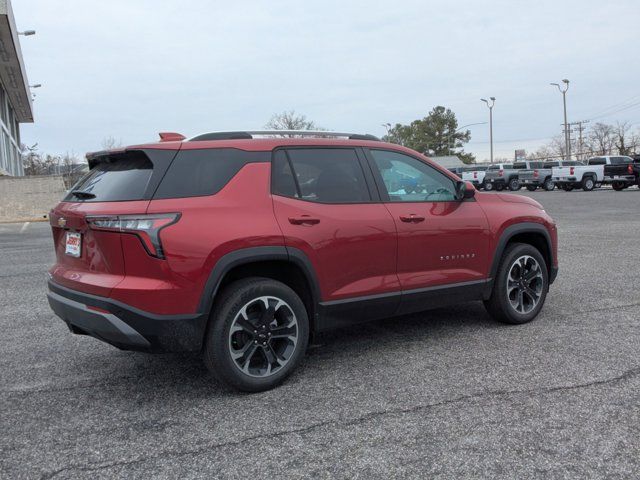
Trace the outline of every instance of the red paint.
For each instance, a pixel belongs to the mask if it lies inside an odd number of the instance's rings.
[[[322,301],[334,300],[487,278],[496,245],[501,233],[512,224],[525,221],[543,224],[551,234],[556,260],[557,236],[554,223],[535,201],[521,196],[476,193],[475,199],[462,202],[374,203],[351,205],[329,205],[270,195],[270,163],[249,163],[218,193],[210,196],[146,201],[87,203],[61,202],[50,214],[57,261],[50,271],[55,281],[69,288],[114,299],[141,310],[157,314],[185,314],[196,313],[206,281],[217,261],[225,254],[244,248],[262,246],[290,246],[302,250],[311,262],[319,283]],[[143,146],[144,148],[169,149],[235,148],[253,151],[268,151],[286,145],[382,147],[410,154],[428,162],[427,158],[403,147],[371,141],[275,138],[271,139],[180,142],[166,135],[162,142]],[[143,246],[143,238],[133,233],[89,229],[85,216],[175,213],[181,214],[179,220],[163,229],[160,236],[165,258],[154,258]],[[83,233],[81,258],[73,258],[65,254],[65,234],[67,230]],[[434,164],[439,171],[456,180],[455,175]],[[67,221],[63,229],[57,223],[61,216]]]

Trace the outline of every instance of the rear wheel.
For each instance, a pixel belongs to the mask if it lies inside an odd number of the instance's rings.
[[[591,191],[594,189],[595,185],[595,180],[590,176],[588,177],[584,177],[582,181],[582,189],[585,191]]]
[[[555,187],[555,184],[551,178],[547,178],[544,183],[543,186],[544,190],[549,191],[553,191]]]
[[[212,313],[209,328],[205,339],[204,360],[207,367],[216,378],[228,385],[242,391],[255,392],[270,389],[282,382],[298,365],[307,347],[309,329],[307,312],[300,298],[292,289],[280,282],[264,278],[253,277],[235,282],[227,287],[221,294]]]
[[[489,299],[484,302],[486,309],[493,318],[504,323],[519,324],[529,322],[537,316],[545,302],[548,286],[548,270],[541,254],[533,245],[519,243],[515,243],[508,246],[504,253],[495,279],[492,293]]]
[[[516,178],[514,178],[509,181],[508,186],[509,190],[513,191],[517,191],[521,189],[521,186],[518,179]]]
[[[493,185],[492,183],[487,181],[488,182],[484,182],[484,187],[485,191],[489,191],[493,190]]]
[[[526,186],[527,190],[532,192],[536,190],[537,190],[537,186],[533,185],[528,185]]]

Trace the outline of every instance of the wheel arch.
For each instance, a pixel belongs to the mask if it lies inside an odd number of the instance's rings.
[[[524,222],[507,227],[502,233],[496,245],[490,271],[490,278],[495,279],[500,262],[505,251],[509,244],[516,243],[523,243],[531,245],[538,249],[543,257],[549,273],[549,284],[553,281],[551,274],[554,262],[552,242],[550,234],[542,224],[531,222]]]
[[[320,301],[320,291],[318,282],[311,263],[307,256],[300,249],[282,246],[262,246],[236,250],[221,257],[214,266],[205,285],[201,298],[198,309],[206,323],[202,326],[204,332],[217,295],[225,286],[236,280],[253,276],[269,278],[282,282],[294,290],[301,298],[307,309],[310,325],[310,332],[314,332],[317,325],[318,305]]]

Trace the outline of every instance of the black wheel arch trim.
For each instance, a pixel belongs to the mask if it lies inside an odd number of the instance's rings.
[[[549,284],[554,282],[557,272],[557,267],[554,266],[555,261],[551,237],[546,227],[541,224],[533,222],[523,222],[507,227],[502,233],[498,241],[494,251],[494,255],[489,274],[489,278],[495,279],[496,274],[505,249],[509,241],[515,236],[519,234],[528,233],[541,234],[546,241],[549,254],[549,263],[548,267],[549,279]]]
[[[312,263],[303,251],[295,247],[281,246],[261,246],[245,248],[233,251],[222,256],[215,264],[204,287],[198,307],[198,310],[206,319],[211,310],[220,286],[226,274],[234,268],[246,264],[271,260],[291,262],[301,269],[311,289],[312,302],[314,306],[319,304],[321,298],[319,284]]]

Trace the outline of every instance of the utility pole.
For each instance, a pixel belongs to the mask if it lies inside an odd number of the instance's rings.
[[[490,97],[490,102],[483,98],[480,100],[485,103],[489,109],[490,125],[490,163],[493,163],[493,139],[492,116],[492,110],[495,103],[495,97]]]
[[[589,123],[589,120],[585,120],[581,121],[573,122],[572,121],[571,126],[576,125],[579,134],[578,143],[578,152],[576,155],[576,160],[583,160],[583,151],[584,147],[583,136],[583,132],[587,128],[583,126],[585,123]]]
[[[571,152],[569,140],[569,126],[567,118],[566,93],[569,87],[569,79],[563,79],[564,88],[557,83],[552,83],[550,84],[556,86],[561,93],[563,97],[564,117],[565,143],[565,152],[566,160],[571,160]]]

